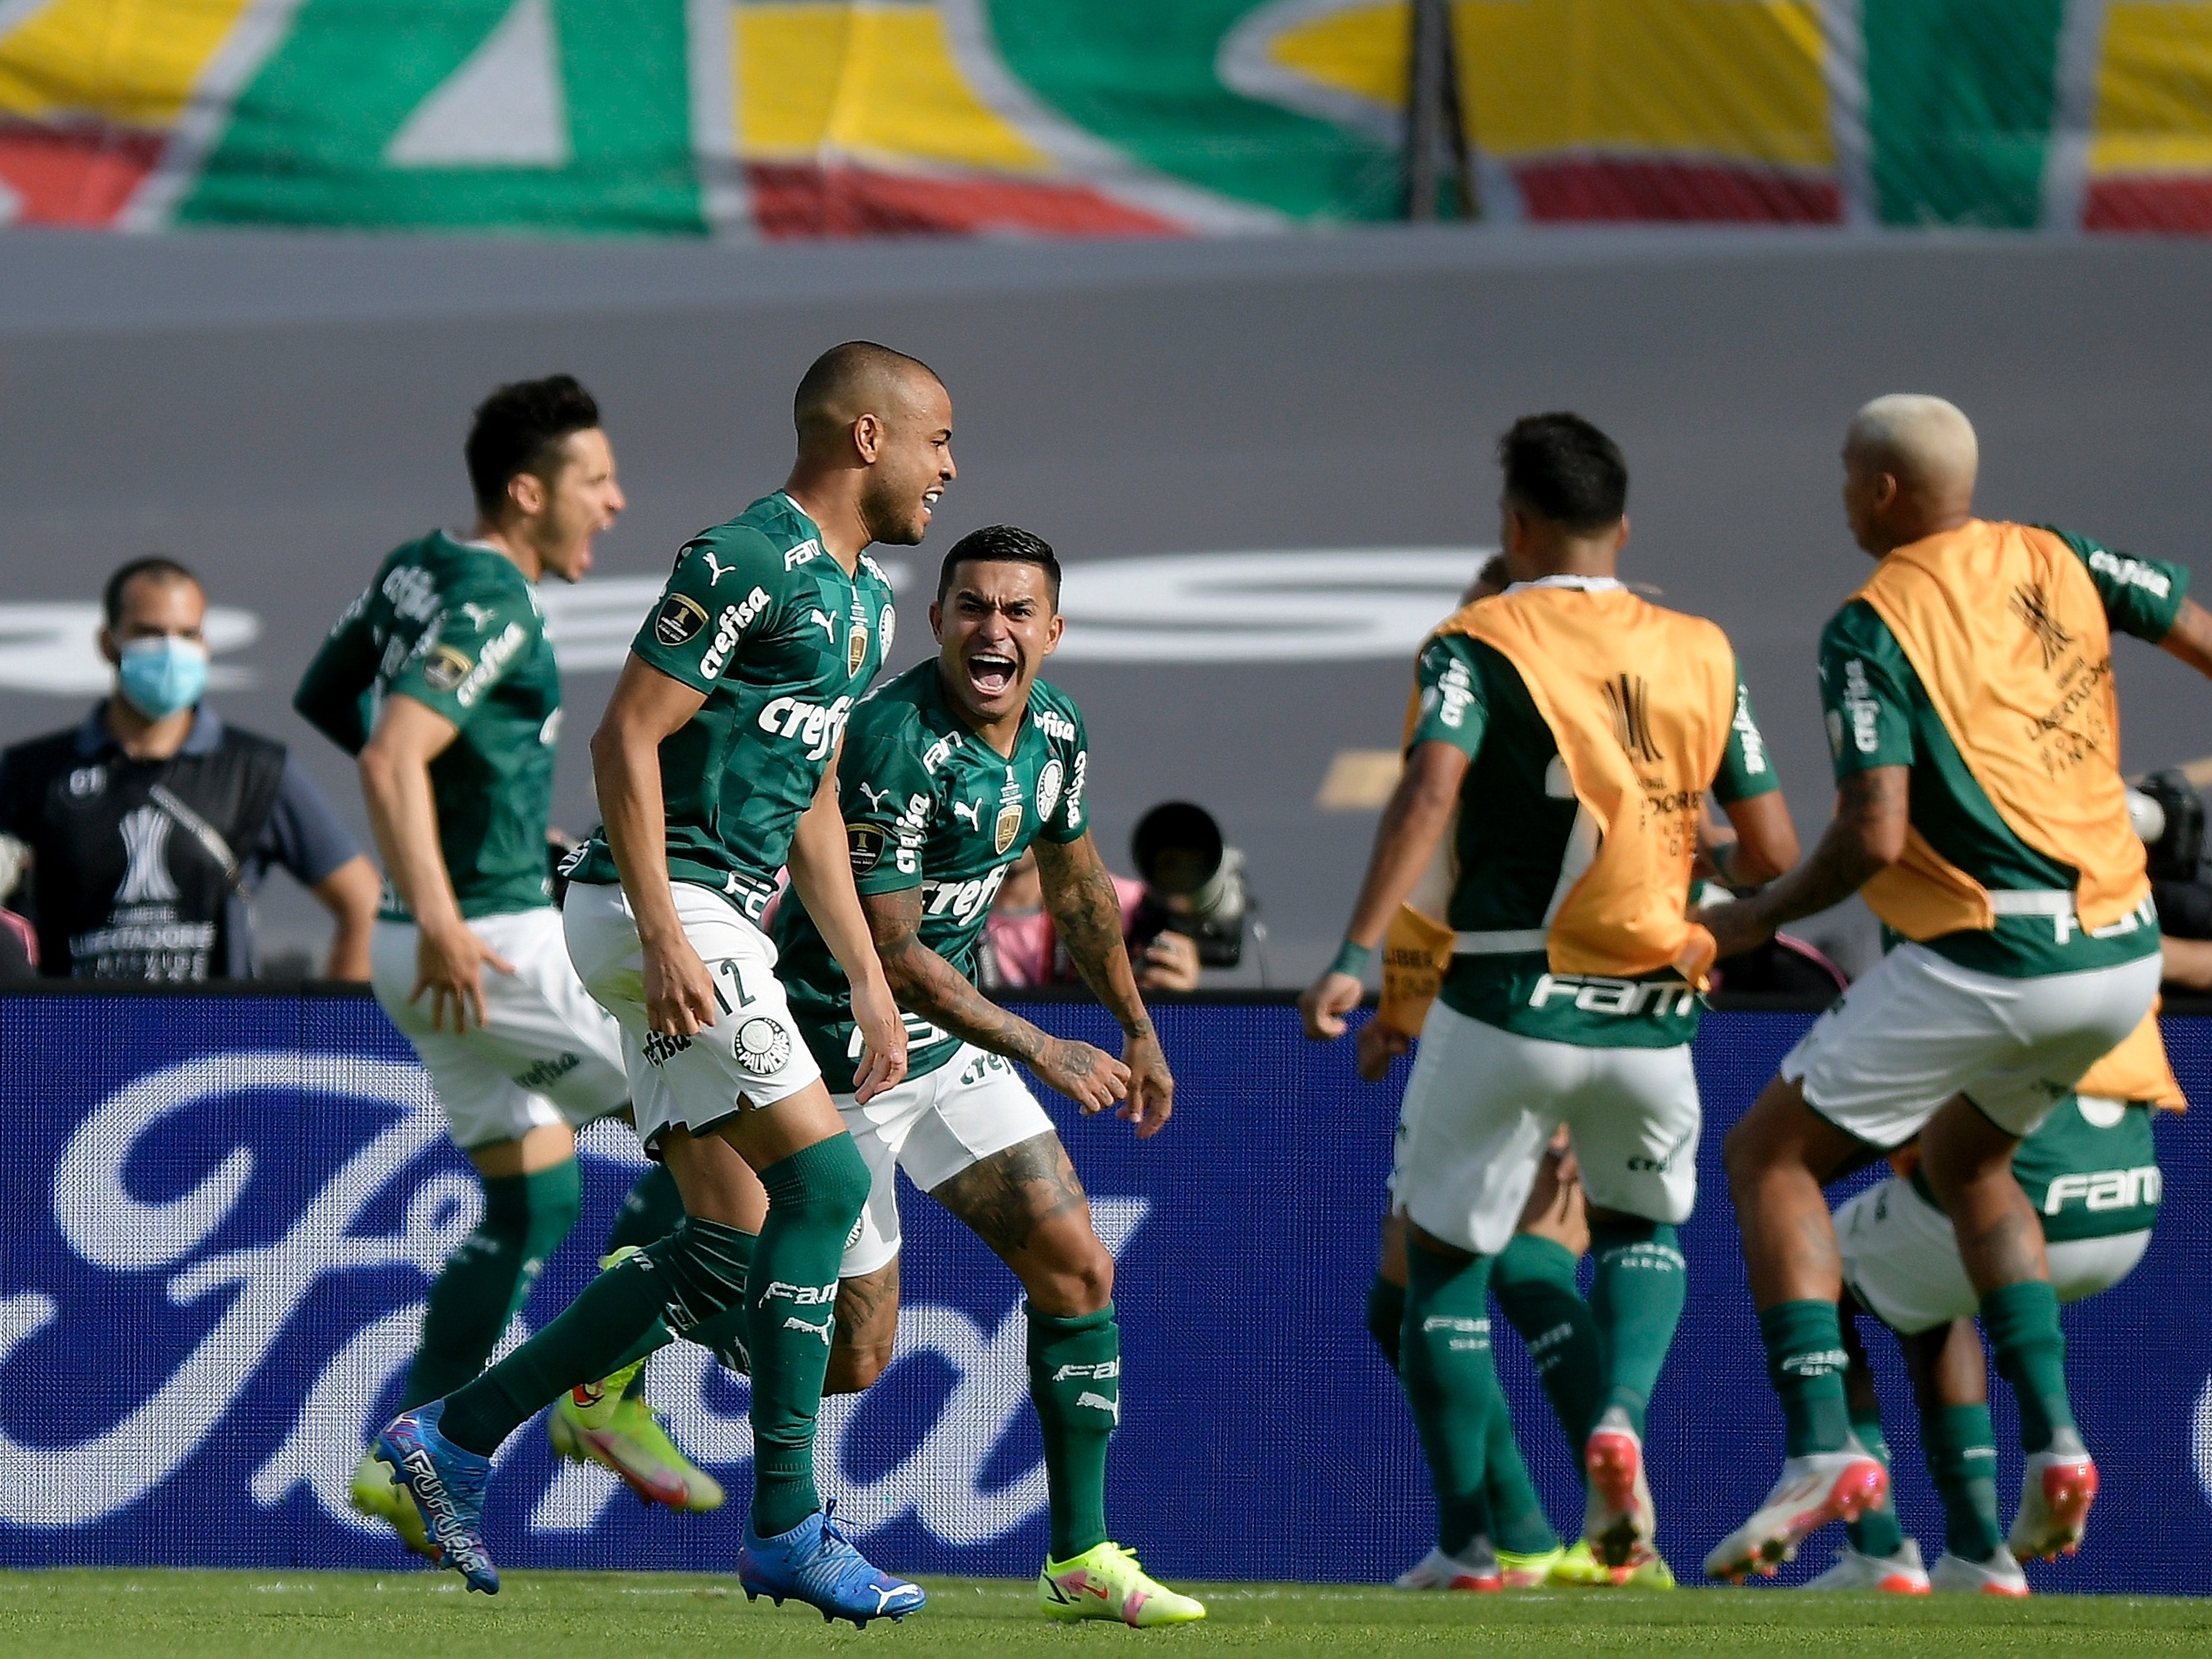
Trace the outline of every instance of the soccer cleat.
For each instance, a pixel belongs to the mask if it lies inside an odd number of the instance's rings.
[[[1547,1583],[1556,1588],[1629,1588],[1672,1590],[1677,1585],[1666,1561],[1654,1548],[1641,1545],[1629,1563],[1612,1567],[1599,1559],[1585,1539],[1565,1549],[1552,1570]]]
[[[1707,1577],[1740,1583],[1752,1571],[1771,1577],[1782,1563],[1792,1559],[1803,1539],[1832,1521],[1848,1521],[1884,1501],[1889,1486],[1887,1470],[1853,1441],[1844,1450],[1789,1458],[1772,1490],[1751,1517],[1711,1551],[1704,1564]]]
[[[1109,1540],[1065,1561],[1048,1560],[1039,1574],[1038,1590],[1042,1610],[1048,1618],[1062,1620],[1112,1620],[1140,1628],[1195,1622],[1206,1617],[1203,1603],[1170,1589],[1148,1576],[1133,1553]]]
[[[1930,1593],[1930,1578],[1923,1565],[1917,1541],[1908,1538],[1903,1540],[1898,1551],[1890,1558],[1875,1558],[1848,1547],[1838,1551],[1835,1564],[1801,1588],[1813,1591],[1875,1591],[1895,1595],[1923,1595]]]
[[[350,1494],[351,1507],[365,1516],[391,1526],[405,1547],[436,1564],[440,1559],[438,1551],[430,1540],[421,1513],[407,1488],[397,1480],[392,1469],[371,1450],[364,1452],[351,1480]]]
[[[721,1486],[685,1456],[669,1437],[659,1419],[644,1400],[615,1394],[611,1406],[586,1407],[574,1397],[585,1391],[580,1389],[562,1396],[548,1417],[548,1434],[556,1454],[573,1461],[598,1462],[617,1474],[641,1500],[686,1512],[702,1512],[720,1507],[726,1498]],[[599,1427],[592,1424],[593,1415],[602,1419]]]
[[[1434,1547],[1421,1561],[1393,1581],[1395,1589],[1411,1591],[1458,1591],[1487,1593],[1503,1590],[1505,1581],[1498,1557],[1487,1538],[1477,1535],[1456,1558]]]
[[[2032,1592],[2022,1569],[2008,1550],[2001,1545],[1988,1561],[1978,1564],[1945,1551],[1929,1575],[1931,1590],[1942,1594],[1964,1593],[2018,1598],[2028,1597]]]
[[[2021,1503],[2006,1545],[2015,1561],[2052,1559],[2077,1553],[2099,1484],[2097,1470],[2077,1437],[2069,1433],[2046,1451],[2029,1455],[2025,1461]]]
[[[1639,1547],[1636,1554],[1628,1564],[1611,1570],[1613,1587],[1650,1589],[1670,1590],[1676,1589],[1676,1581],[1667,1563],[1654,1547]]]
[[[843,1617],[861,1629],[878,1616],[897,1620],[927,1605],[921,1587],[878,1571],[831,1523],[832,1504],[786,1532],[763,1539],[756,1533],[750,1516],[744,1524],[738,1554],[739,1580],[749,1601],[767,1595],[780,1607],[787,1598],[817,1608],[827,1622]]]
[[[491,1468],[490,1460],[452,1444],[439,1431],[444,1401],[435,1401],[395,1418],[378,1438],[375,1455],[390,1468],[417,1505],[441,1564],[460,1572],[471,1590],[497,1595],[501,1580],[482,1536],[481,1516]]]
[[[1599,1560],[1608,1566],[1626,1565],[1652,1544],[1656,1532],[1656,1515],[1644,1471],[1641,1441],[1619,1407],[1610,1408],[1585,1442],[1584,1460],[1588,1477],[1584,1536]]]
[[[1552,1571],[1564,1559],[1566,1551],[1556,1544],[1547,1551],[1523,1553],[1499,1549],[1495,1553],[1504,1589],[1526,1589],[1543,1588],[1549,1583]]]

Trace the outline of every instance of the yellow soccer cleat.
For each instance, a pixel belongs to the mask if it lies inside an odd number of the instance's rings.
[[[1556,1545],[1548,1551],[1522,1553],[1500,1549],[1495,1551],[1504,1589],[1525,1589],[1544,1588],[1551,1580],[1551,1576],[1566,1557],[1566,1551]]]
[[[1609,1566],[1599,1559],[1586,1539],[1567,1548],[1550,1572],[1547,1582],[1553,1587],[1673,1589],[1676,1583],[1666,1562],[1655,1550],[1641,1546],[1626,1565]]]
[[[594,1427],[586,1417],[586,1407],[575,1397],[585,1391],[577,1389],[558,1400],[548,1419],[548,1433],[556,1455],[574,1461],[599,1462],[621,1478],[641,1500],[684,1512],[703,1512],[719,1508],[725,1500],[724,1490],[714,1478],[690,1461],[670,1439],[658,1417],[644,1400],[613,1392],[595,1413],[603,1425]]]
[[[1048,1618],[1066,1620],[1092,1619],[1117,1620],[1139,1628],[1194,1622],[1206,1617],[1204,1604],[1166,1588],[1146,1574],[1135,1555],[1109,1540],[1066,1561],[1047,1561],[1038,1577],[1041,1609]]]
[[[392,1469],[371,1450],[365,1452],[352,1477],[349,1493],[352,1508],[365,1516],[390,1525],[407,1548],[435,1564],[442,1560],[439,1551],[432,1542],[413,1495],[394,1478]]]

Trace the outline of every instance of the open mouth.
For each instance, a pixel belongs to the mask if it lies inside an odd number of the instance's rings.
[[[943,493],[941,489],[933,489],[924,492],[921,501],[922,513],[926,519],[933,516],[934,508]]]
[[[1017,665],[1012,659],[997,653],[986,652],[975,654],[968,660],[968,672],[971,686],[981,698],[993,699],[1003,695],[1013,685],[1017,674]]]

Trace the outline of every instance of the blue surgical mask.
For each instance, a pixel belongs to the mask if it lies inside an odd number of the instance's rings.
[[[118,687],[125,702],[146,718],[157,720],[197,705],[204,692],[209,677],[210,655],[204,643],[172,635],[131,641],[121,646]]]

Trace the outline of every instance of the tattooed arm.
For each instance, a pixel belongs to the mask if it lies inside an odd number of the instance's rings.
[[[1895,863],[1904,854],[1909,827],[1909,767],[1898,765],[1875,767],[1848,775],[1839,787],[1836,815],[1809,858],[1748,899],[1703,911],[1697,918],[1714,933],[1720,956],[1731,955],[1759,944],[1788,922],[1827,908],[1856,893],[1872,877]]]
[[[1089,1044],[1056,1038],[985,997],[946,960],[920,940],[922,890],[916,887],[892,892],[863,895],[861,900],[892,993],[899,1005],[975,1046],[1029,1065],[1048,1085],[1076,1102],[1085,1114],[1095,1113],[1124,1097],[1129,1073],[1122,1063]]]
[[[1140,1139],[1157,1133],[1172,1112],[1174,1083],[1139,992],[1125,945],[1119,896],[1088,831],[1063,844],[1042,836],[1034,843],[1045,905],[1074,965],[1088,986],[1112,1013],[1124,1033],[1122,1060],[1128,1068],[1127,1097],[1119,1114],[1131,1121]]]

